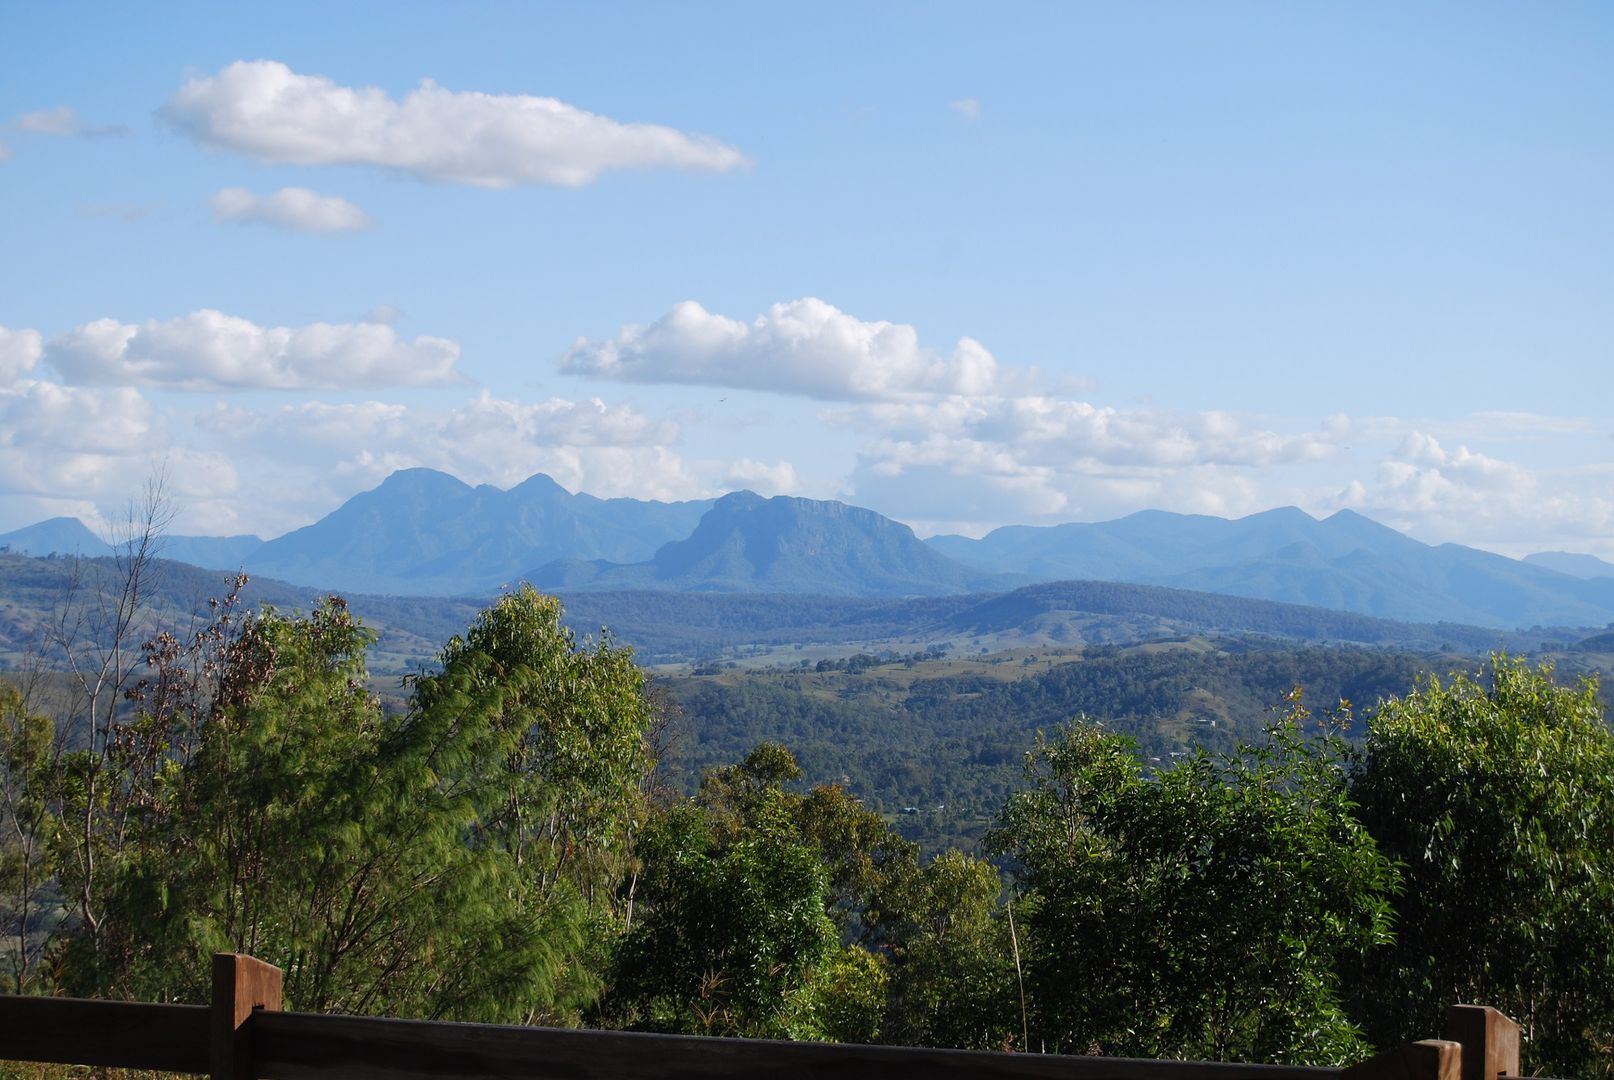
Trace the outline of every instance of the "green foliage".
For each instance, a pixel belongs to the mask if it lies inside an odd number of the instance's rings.
[[[1301,733],[1309,718],[1296,698],[1263,743],[1220,757],[1203,752],[1148,778],[1129,742],[1089,725],[1075,725],[1040,743],[1028,758],[1029,789],[1009,800],[995,843],[1015,860],[1022,891],[1032,1041],[1051,1050],[1152,1057],[1337,1064],[1363,1055],[1365,1047],[1338,1004],[1337,961],[1360,954],[1388,937],[1388,899],[1396,875],[1352,816],[1346,793],[1342,743],[1332,735],[1309,741]]]
[[[1522,1023],[1525,1064],[1564,1075],[1614,1077],[1614,741],[1591,680],[1571,688],[1553,684],[1551,667],[1533,669],[1519,659],[1497,654],[1480,677],[1431,678],[1415,691],[1383,705],[1370,720],[1364,761],[1352,787],[1363,819],[1385,851],[1401,861],[1407,885],[1396,901],[1398,943],[1363,970],[1355,994],[1376,1041],[1391,1045],[1438,1029],[1442,1008],[1457,1001],[1492,1004]]]
[[[759,796],[752,828],[727,843],[720,842],[706,812],[698,804],[684,804],[660,818],[642,841],[646,871],[639,890],[644,912],[620,945],[612,1006],[632,1026],[696,1034],[807,1038],[820,1030],[810,986],[818,969],[835,954],[835,928],[825,913],[827,882],[823,867],[812,851],[795,841],[780,791],[774,789]]]
[[[652,765],[646,739],[656,720],[641,673],[628,652],[605,638],[590,647],[580,647],[572,630],[562,624],[560,602],[524,586],[481,613],[463,637],[455,637],[443,648],[439,673],[413,679],[415,708],[435,722],[440,717],[472,738],[479,761],[457,780],[479,809],[477,844],[500,848],[535,877],[543,895],[571,890],[598,906],[610,906],[613,889],[623,874],[629,841],[642,816],[642,785]]]
[[[883,914],[889,933],[893,967],[882,1033],[887,1041],[910,1045],[984,1049],[1023,1048],[1009,923],[998,899],[1002,888],[996,869],[957,851],[948,851],[902,882]]]
[[[781,745],[765,743],[754,748],[742,762],[708,771],[698,796],[664,812],[641,846],[646,871],[638,895],[641,914],[620,951],[613,1008],[617,1021],[662,1030],[875,1041],[884,1021],[888,972],[884,957],[865,946],[882,941],[888,927],[885,910],[918,872],[917,851],[841,788],[820,785],[804,795],[787,790],[801,775],[793,756]]]
[[[160,641],[153,652],[154,682],[140,688],[141,711],[122,726],[114,762],[124,816],[121,842],[101,868],[108,886],[107,912],[95,934],[74,933],[64,956],[66,986],[74,991],[160,999],[205,999],[208,953],[219,950],[249,952],[284,969],[287,1002],[296,1008],[487,1020],[566,1019],[598,991],[599,939],[611,934],[613,902],[649,761],[642,742],[652,717],[637,668],[609,643],[581,651],[559,621],[559,605],[528,590],[505,597],[444,650],[441,673],[417,680],[407,709],[385,715],[366,688],[364,658],[371,636],[335,598],[301,618],[268,613],[209,643],[205,662],[187,669]]]
[[[54,724],[50,718],[33,712],[21,692],[10,683],[0,682],[0,954],[5,960],[6,991],[23,994],[35,980],[47,932],[49,897],[53,888],[50,848],[57,835],[57,822],[52,813]]]

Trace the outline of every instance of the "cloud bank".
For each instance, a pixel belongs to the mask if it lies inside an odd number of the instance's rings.
[[[389,326],[376,323],[340,324],[317,323],[301,327],[267,327],[213,310],[203,310],[163,322],[149,320],[142,324],[125,324],[109,318],[86,323],[49,341],[43,357],[69,384],[149,386],[196,391],[262,389],[293,390],[425,385],[455,381],[460,345],[447,339],[423,336],[406,342]]]
[[[707,136],[691,135],[663,125],[619,122],[549,97],[450,91],[428,80],[398,101],[377,87],[348,88],[322,76],[301,74],[276,61],[236,61],[216,74],[188,81],[161,110],[165,120],[203,144],[245,154],[268,163],[307,165],[368,165],[402,172],[427,180],[500,189],[535,184],[575,187],[588,184],[606,171],[654,168],[726,173],[749,164],[742,152]]]
[[[244,188],[233,187],[220,190],[211,197],[209,205],[214,220],[220,222],[257,223],[301,232],[324,233],[365,230],[373,225],[372,219],[357,205],[338,196],[323,195],[303,187],[285,187],[269,195],[257,195]]]

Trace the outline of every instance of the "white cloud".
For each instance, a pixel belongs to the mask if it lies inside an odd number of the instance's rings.
[[[543,470],[570,487],[567,476],[590,492],[659,497],[645,492],[677,492],[676,497],[693,497],[698,485],[667,446],[680,436],[676,424],[644,416],[630,406],[560,399],[529,403],[497,398],[484,392],[460,406],[445,410],[412,408],[385,402],[341,403],[305,402],[266,412],[220,405],[197,419],[198,426],[210,435],[230,440],[241,452],[275,458],[283,464],[298,461],[342,475],[375,482],[398,468],[421,466],[442,469],[473,482],[488,482],[506,486]]]
[[[10,330],[0,324],[0,388],[6,387],[20,380],[34,369],[42,353],[41,335],[33,329]]]
[[[1371,484],[1355,479],[1336,498],[1339,505],[1359,510],[1403,528],[1416,528],[1419,520],[1488,517],[1499,511],[1508,516],[1521,512],[1537,495],[1538,481],[1536,475],[1522,466],[1475,452],[1463,445],[1450,452],[1434,438],[1420,431],[1412,431],[1380,463],[1376,478]]]
[[[233,187],[219,190],[209,199],[213,220],[223,222],[258,223],[304,232],[320,233],[365,230],[373,225],[372,219],[357,205],[338,196],[321,194],[303,187],[285,187],[269,195],[257,195],[243,188]]]
[[[859,319],[813,297],[777,304],[748,324],[709,312],[694,300],[681,303],[650,326],[626,326],[609,341],[578,340],[561,360],[563,371],[633,382],[698,384],[796,394],[824,400],[857,401],[898,400],[936,394],[986,395],[1004,392],[1009,381],[996,359],[979,341],[962,337],[947,357],[921,346],[914,326]],[[1012,374],[1025,382],[1031,372]]]
[[[447,410],[411,409],[403,405],[373,401],[357,403],[302,402],[264,413],[220,404],[197,418],[198,426],[217,434],[313,447],[317,459],[328,460],[327,448],[367,446],[387,453],[412,449],[445,463],[452,459],[496,461],[506,454],[518,454],[523,447],[614,447],[662,445],[676,440],[680,432],[672,422],[648,418],[630,406],[612,406],[598,399],[579,402],[561,399],[529,403],[496,398],[485,391],[463,405]],[[484,473],[485,465],[470,471]]]
[[[1614,499],[1607,495],[1606,477],[1595,476],[1596,468],[1556,472],[1540,471],[1461,446],[1451,451],[1423,431],[1412,431],[1382,459],[1372,480],[1351,480],[1337,493],[1332,505],[1352,508],[1430,543],[1455,542],[1516,555],[1547,549],[1568,549],[1614,556]]]
[[[128,129],[121,125],[85,125],[71,106],[63,105],[52,108],[21,114],[16,118],[15,125],[19,130],[31,133],[73,137],[94,138],[126,134]]]
[[[0,140],[0,164],[4,164],[11,159],[11,151],[8,145]]]
[[[404,317],[405,313],[393,305],[384,303],[373,306],[363,317],[362,322],[394,325]]]
[[[93,204],[82,205],[77,209],[80,214],[91,217],[110,218],[126,223],[132,223],[143,219],[149,215],[153,209],[150,205],[128,202],[121,203]]]
[[[340,324],[317,323],[301,327],[262,327],[248,320],[212,310],[203,310],[162,322],[151,320],[138,325],[103,319],[85,324],[49,341],[44,357],[67,381],[77,384],[144,385],[193,390],[348,388],[431,384],[455,381],[460,345],[447,339],[422,336],[408,342],[390,327],[376,323]]]
[[[47,381],[26,380],[0,390],[0,496],[29,499],[118,501],[137,490],[162,442],[161,426],[147,401],[135,390],[64,387]]]
[[[973,98],[951,101],[948,107],[967,121],[977,121],[981,114],[980,102]]]
[[[19,115],[15,122],[18,129],[26,132],[42,134],[67,135],[77,134],[79,125],[75,111],[72,107],[63,105],[50,109],[31,112]]]
[[[730,465],[722,480],[722,485],[728,489],[747,489],[764,496],[792,495],[801,491],[801,484],[793,465],[785,460],[772,465],[747,458],[741,458]]]
[[[143,445],[154,424],[149,405],[137,391],[130,388],[109,389],[68,387],[45,381],[27,380],[0,394],[0,439],[6,446],[60,450],[115,453]]]
[[[1165,468],[1198,465],[1264,466],[1320,459],[1329,456],[1343,432],[1338,418],[1330,418],[1318,431],[1285,435],[1219,411],[1176,413],[1157,410],[1127,410],[1041,395],[971,398],[958,395],[934,401],[880,404],[830,413],[833,422],[872,431],[893,443],[922,443],[935,438],[994,446],[1021,463],[1076,469],[1088,465],[1160,467]]]
[[[277,61],[236,61],[214,75],[190,80],[161,110],[167,120],[202,143],[252,156],[264,162],[306,165],[367,165],[399,170],[424,179],[494,188],[533,184],[581,186],[610,170],[656,168],[725,172],[748,164],[743,153],[714,139],[655,124],[625,123],[594,114],[553,98],[450,91],[428,80],[398,101],[378,87],[346,88],[323,76],[303,75]]]
[[[825,411],[824,420],[860,431],[868,437],[848,482],[851,495],[928,531],[947,528],[974,531],[1001,524],[1103,519],[1150,507],[1227,516],[1268,508],[1274,471],[1291,470],[1332,458],[1351,426],[1347,417],[1330,417],[1314,430],[1287,433],[1223,412],[1176,413],[1149,409],[1127,410],[1035,394],[979,399],[954,396],[923,402],[881,403]]]

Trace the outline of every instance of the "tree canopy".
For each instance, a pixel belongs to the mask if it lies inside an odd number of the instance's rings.
[[[1310,717],[1296,697],[1263,742],[1223,756],[1202,752],[1149,776],[1128,741],[1089,724],[1075,724],[1040,742],[1028,757],[1028,789],[1010,798],[993,841],[1013,860],[1023,897],[1033,1041],[1064,1052],[1315,1064],[1363,1056],[1366,1047],[1341,1006],[1336,965],[1387,940],[1395,871],[1351,814],[1342,741],[1332,734],[1302,735]]]
[[[1356,994],[1359,1011],[1379,1043],[1394,1043],[1434,1029],[1443,1007],[1459,1000],[1494,1005],[1522,1023],[1526,1064],[1579,1076],[1614,1076],[1614,740],[1591,679],[1570,687],[1554,684],[1551,667],[1532,668],[1520,659],[1498,655],[1478,676],[1429,677],[1416,691],[1383,704],[1369,726],[1362,765],[1352,785],[1362,818],[1384,852],[1400,862],[1406,885],[1395,898],[1396,941],[1362,971]]]

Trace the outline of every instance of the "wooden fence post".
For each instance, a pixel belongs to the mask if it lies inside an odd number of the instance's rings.
[[[255,1009],[280,1011],[282,1003],[282,971],[248,955],[220,953],[213,956],[210,1031],[210,1080],[255,1080],[251,1040],[252,1028],[248,1021]]]
[[[1499,1076],[1518,1076],[1520,1071],[1520,1025],[1496,1009],[1488,1006],[1455,1005],[1448,1008],[1445,1019],[1444,1038],[1462,1043],[1462,1080],[1494,1080]]]
[[[1461,1080],[1462,1049],[1455,1041],[1426,1040],[1400,1046],[1345,1069],[1341,1074],[1342,1080]]]

